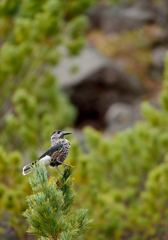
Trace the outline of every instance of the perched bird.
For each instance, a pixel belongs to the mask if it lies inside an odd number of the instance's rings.
[[[27,165],[23,167],[23,175],[25,175],[31,172],[31,167],[39,161],[45,162],[44,163],[45,165],[49,165],[50,167],[54,167],[63,175],[61,171],[58,168],[58,166],[63,164],[66,166],[68,165],[64,163],[63,163],[66,158],[68,155],[70,147],[70,142],[66,139],[64,139],[64,136],[72,133],[68,132],[66,132],[59,130],[57,130],[53,132],[50,138],[51,144],[51,148],[48,149],[38,160]]]

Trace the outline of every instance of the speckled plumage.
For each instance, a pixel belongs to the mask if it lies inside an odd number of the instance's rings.
[[[52,157],[50,165],[50,167],[53,167],[61,165],[64,161],[68,155],[70,147],[70,142],[66,139],[63,138],[64,136],[65,135],[61,136],[63,135],[58,136],[58,132],[60,131],[56,131],[52,133],[51,138],[51,145],[52,147],[59,144],[63,144],[63,147],[62,147],[58,150],[54,152],[51,156]]]
[[[52,133],[50,138],[51,144],[51,146],[38,160],[23,167],[23,175],[25,175],[31,172],[31,166],[36,164],[36,162],[40,161],[44,162],[45,165],[49,165],[51,167],[56,167],[58,171],[62,174],[58,168],[58,166],[63,164],[66,165],[68,164],[63,163],[66,158],[68,155],[70,147],[70,142],[66,139],[64,139],[64,136],[72,133],[67,132],[64,132],[60,130],[57,130]]]

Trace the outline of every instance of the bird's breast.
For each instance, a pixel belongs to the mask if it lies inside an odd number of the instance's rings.
[[[60,139],[56,144],[64,143],[62,144],[64,144],[63,147],[62,147],[58,150],[52,154],[52,158],[54,162],[57,161],[63,162],[66,158],[68,155],[70,146],[70,142],[68,140],[64,139]]]

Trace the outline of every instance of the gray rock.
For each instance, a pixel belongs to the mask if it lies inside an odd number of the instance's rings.
[[[105,118],[106,128],[108,132],[110,128],[110,131],[117,131],[122,130],[132,125],[132,124],[134,120],[133,111],[133,107],[129,104],[118,102],[113,104],[108,108],[108,109],[105,115],[104,120]]]
[[[158,24],[163,26],[166,27],[167,30],[168,18],[168,2],[167,0],[163,0],[161,1],[156,2],[157,8],[157,22]]]
[[[109,59],[108,59],[92,48],[90,47],[85,47],[78,56],[70,57],[66,56],[60,61],[59,65],[52,69],[53,74],[56,76],[61,87],[65,89],[77,85],[84,80],[107,65],[109,63]]]
[[[159,68],[163,68],[164,64],[164,60],[167,49],[166,47],[160,46],[162,47],[155,48],[152,52],[152,62],[154,66],[154,67]]]
[[[101,24],[102,15],[104,11],[106,11],[108,7],[106,7],[108,6],[100,3],[96,5],[87,11],[87,13],[86,13],[90,21],[88,22],[90,22],[89,29],[92,30],[90,29],[100,28]]]
[[[116,132],[126,130],[126,129],[132,127],[139,119],[139,121],[142,120],[140,102],[137,102],[137,103],[133,105],[124,103],[116,103],[110,106],[105,115],[106,127],[104,133],[105,136],[111,136],[115,134]]]
[[[143,117],[141,111],[141,101],[140,99],[138,100],[132,104],[123,103],[121,102],[117,102],[111,105],[105,114],[104,119],[106,126],[104,131],[104,135],[107,136],[111,136],[115,134],[116,132],[125,130],[126,129],[133,126],[137,121],[143,121]],[[160,109],[160,105],[158,95],[156,95],[151,99],[149,99],[149,103],[155,108],[159,110]]]
[[[93,125],[96,129],[100,129],[104,127],[104,115],[106,111],[110,105],[116,102],[121,101],[129,103],[135,100],[140,96],[144,94],[144,89],[138,79],[132,76],[125,74],[121,68],[113,61],[103,56],[91,47],[88,47],[83,50],[79,56],[72,58],[64,58],[61,62],[57,67],[53,69],[53,72],[56,76],[60,85],[69,97],[72,103],[77,107],[79,115],[77,122],[77,126],[81,128],[86,125]],[[70,71],[75,65],[78,71],[73,73]]]
[[[123,8],[119,7],[110,7],[102,12],[101,20],[100,23],[100,27],[106,32],[111,32],[109,33],[116,32],[120,32],[124,31],[138,28],[144,25],[149,23],[153,23],[155,20],[155,11],[154,6],[151,1],[145,1],[141,1],[136,4]],[[150,2],[150,6],[149,3],[149,2]]]
[[[120,88],[130,90],[134,92],[142,92],[142,87],[139,80],[132,76],[126,75],[118,65],[112,60],[104,56],[97,51],[91,47],[85,47],[81,52],[79,56],[71,57],[65,57],[61,60],[59,65],[52,69],[53,74],[57,77],[60,86],[64,89],[74,88],[80,84],[84,81],[90,80],[95,82],[95,79],[101,78],[101,81],[103,81],[103,84],[107,86],[112,86],[116,85]]]

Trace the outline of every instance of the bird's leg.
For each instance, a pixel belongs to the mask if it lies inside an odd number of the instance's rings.
[[[65,162],[61,162],[58,160],[56,161],[62,165],[62,163],[65,167],[70,166],[70,165],[63,163]]]
[[[59,170],[57,166],[55,166],[56,168],[62,175],[63,177],[63,173]]]

